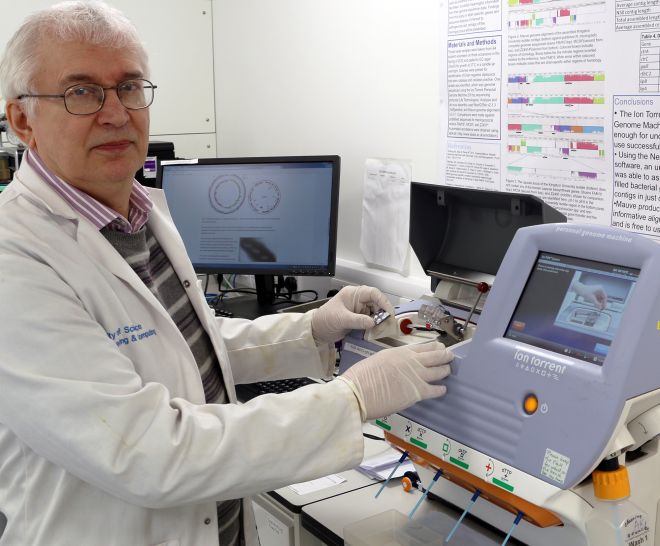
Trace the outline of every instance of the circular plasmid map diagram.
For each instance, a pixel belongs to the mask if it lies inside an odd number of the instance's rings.
[[[209,191],[209,197],[212,207],[217,211],[224,214],[232,213],[238,209],[243,203],[245,199],[246,191],[245,185],[242,179],[235,175],[221,175],[212,182]]]
[[[279,187],[273,182],[269,180],[263,180],[256,183],[251,189],[249,195],[249,202],[254,211],[261,214],[265,214],[270,212],[276,208],[280,200],[281,195]]]

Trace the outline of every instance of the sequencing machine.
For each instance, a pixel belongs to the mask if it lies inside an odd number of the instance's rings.
[[[596,502],[590,475],[602,460],[615,458],[628,469],[632,501],[648,514],[648,533],[642,544],[660,546],[660,356],[660,245],[651,239],[622,230],[602,226],[571,224],[549,224],[519,228],[503,259],[476,328],[460,323],[439,300],[426,299],[414,309],[399,306],[396,317],[401,330],[395,337],[371,341],[355,333],[342,353],[343,366],[385,347],[423,341],[453,327],[465,339],[451,346],[455,355],[445,397],[421,402],[404,411],[377,421],[391,444],[410,454],[423,484],[443,473],[431,492],[462,509],[471,505],[471,514],[506,533],[518,521],[512,536],[532,546],[591,545],[584,524]],[[445,323],[426,320],[441,317]],[[426,322],[427,332],[417,330]],[[443,339],[456,340],[447,333]]]

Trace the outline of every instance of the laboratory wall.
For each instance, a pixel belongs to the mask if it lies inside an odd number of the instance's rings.
[[[214,157],[216,153],[213,62],[213,21],[211,0],[139,0],[111,0],[107,2],[122,11],[134,22],[140,33],[148,53],[151,67],[150,80],[158,86],[151,110],[151,140],[174,141],[176,154],[181,157]],[[4,51],[5,45],[27,15],[36,10],[57,3],[52,0],[26,0],[19,2],[3,1],[0,22],[0,50]]]
[[[437,152],[439,145],[439,3],[435,0],[313,0],[279,0],[273,3],[254,0],[140,0],[108,0],[133,20],[144,37],[152,69],[151,80],[158,85],[152,110],[151,140],[173,140],[178,157],[337,154],[343,158],[339,213],[337,277],[346,282],[377,284],[392,293],[414,297],[429,289],[428,279],[412,255],[408,277],[366,267],[359,245],[362,211],[362,193],[365,159],[373,157],[401,158],[413,162],[413,180],[439,182]],[[4,10],[0,30],[0,49],[29,12],[54,3],[50,0],[29,0],[12,4],[12,10]]]
[[[568,221],[611,225],[660,240],[660,11],[655,0],[571,0],[563,3],[503,0],[339,0],[329,1],[281,0],[277,2],[214,0],[217,131],[218,149],[224,154],[339,153],[343,160],[337,276],[372,283],[404,296],[426,282],[424,274],[412,255],[407,277],[366,267],[360,245],[365,158],[398,158],[412,161],[412,180],[472,188],[534,194],[567,216]]]
[[[562,7],[520,0],[312,0],[194,0],[183,2],[176,0],[109,0],[132,18],[143,33],[153,66],[152,80],[159,85],[152,113],[152,139],[174,140],[179,157],[338,154],[342,159],[336,278],[344,282],[376,284],[392,294],[414,298],[430,290],[430,282],[411,250],[405,275],[366,265],[360,245],[365,165],[367,158],[388,158],[410,161],[413,181],[535,194],[565,214],[570,221],[613,225],[656,238],[660,236],[660,57],[660,12],[652,0],[634,0],[645,9],[630,8],[631,0],[574,0]],[[49,4],[50,0],[28,0],[3,11],[0,48],[28,11]]]
[[[337,277],[349,282],[374,284],[393,294],[415,297],[430,290],[430,281],[412,255],[407,276],[366,267],[360,248],[364,168],[366,158],[398,158],[412,161],[412,180],[441,183],[438,168],[440,97],[439,35],[440,5],[439,0],[279,0],[273,3],[254,0],[213,0],[216,89],[217,147],[221,155],[339,154],[342,159],[342,168],[339,211]]]

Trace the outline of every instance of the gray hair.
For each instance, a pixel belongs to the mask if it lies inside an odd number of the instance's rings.
[[[137,54],[147,77],[148,65],[147,53],[132,22],[118,10],[98,0],[76,0],[62,2],[31,14],[24,22],[7,44],[4,56],[0,62],[0,95],[6,99],[15,98],[22,94],[34,94],[38,92],[33,87],[35,77],[39,69],[38,52],[43,37],[47,36],[61,42],[71,42],[78,41],[105,47],[133,49]],[[29,111],[32,104],[27,104]]]

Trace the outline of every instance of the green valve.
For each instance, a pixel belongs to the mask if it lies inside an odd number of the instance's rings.
[[[414,438],[411,438],[409,442],[420,447],[424,449],[427,449],[427,444],[418,440]]]
[[[466,470],[469,468],[469,464],[456,458],[450,457],[449,460],[454,464]]]
[[[392,427],[388,424],[382,421],[378,420],[375,421],[376,425],[377,425],[386,430],[390,431]]]
[[[492,481],[493,483],[510,492],[514,492],[514,487],[507,483],[500,480],[496,478],[493,478]]]

